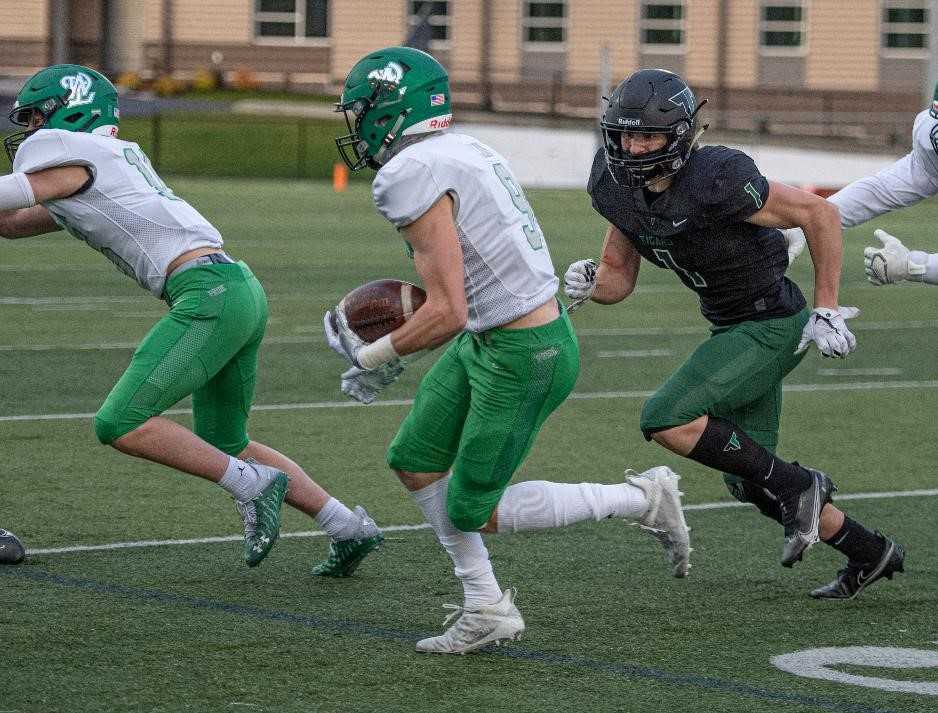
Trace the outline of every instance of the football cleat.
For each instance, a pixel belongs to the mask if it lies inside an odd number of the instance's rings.
[[[627,482],[641,489],[645,494],[649,503],[648,511],[638,520],[641,528],[657,539],[664,548],[665,556],[674,577],[682,578],[687,576],[690,568],[689,557],[691,552],[689,531],[681,506],[681,494],[677,485],[681,477],[665,466],[659,466],[639,474],[629,470],[625,471]]]
[[[811,483],[805,490],[777,498],[782,516],[782,523],[785,529],[785,538],[781,560],[782,566],[791,567],[802,559],[804,552],[819,540],[819,526],[820,514],[825,504],[831,500],[831,496],[836,488],[826,474],[812,468],[805,468],[811,477]]]
[[[374,521],[368,515],[363,507],[357,506],[354,512],[362,517],[362,530],[360,538],[330,541],[328,558],[314,567],[311,573],[315,576],[338,577],[346,577],[351,576],[366,556],[380,546],[384,540],[384,536]]]
[[[254,498],[247,502],[235,502],[244,524],[244,544],[243,557],[248,567],[254,567],[260,564],[269,553],[279,537],[281,508],[288,488],[289,480],[287,474],[271,469],[275,474],[268,485]]]
[[[0,528],[0,564],[8,564],[13,565],[21,563],[25,558],[26,552],[25,548],[19,539],[12,533]]]
[[[417,642],[416,647],[417,652],[448,654],[465,654],[476,650],[488,644],[519,639],[525,628],[524,620],[514,603],[517,591],[509,587],[498,602],[472,610],[447,603],[444,608],[453,610],[444,621],[444,626],[455,618],[455,623],[440,636],[424,639]]]
[[[837,578],[827,585],[818,588],[809,593],[812,598],[819,599],[850,600],[856,598],[867,587],[881,578],[892,579],[894,574],[904,572],[904,563],[905,555],[904,548],[889,538],[885,538],[887,546],[878,562],[863,564],[850,563],[838,572]]]

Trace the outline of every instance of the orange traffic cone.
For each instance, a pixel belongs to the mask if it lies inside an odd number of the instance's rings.
[[[349,172],[347,166],[343,163],[335,162],[333,170],[333,184],[334,192],[343,192],[348,188]]]

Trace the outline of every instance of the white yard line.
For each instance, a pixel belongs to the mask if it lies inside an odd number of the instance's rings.
[[[649,349],[645,350],[631,350],[609,351],[598,351],[598,358],[637,358],[660,357],[665,357],[672,356],[674,352],[668,349]]]
[[[818,375],[825,376],[897,376],[902,374],[902,370],[898,368],[884,367],[886,368],[822,368],[817,370]]]
[[[783,391],[793,393],[832,392],[925,389],[938,388],[938,380],[926,381],[893,381],[804,384],[788,384],[783,386]],[[398,399],[377,401],[367,407],[355,401],[330,401],[272,404],[257,404],[252,407],[252,411],[293,411],[325,409],[395,407],[412,405],[413,399]],[[0,422],[26,422],[68,420],[83,420],[92,418],[96,415],[92,412],[81,413],[35,414],[0,416]],[[567,400],[631,399],[647,398],[653,394],[654,390],[633,390],[631,391],[617,391],[572,393]],[[168,415],[191,414],[191,409],[172,409],[164,412]]]
[[[242,541],[243,535],[229,535],[212,537],[170,540],[150,540],[121,542],[93,545],[78,545],[63,547],[28,549],[29,555],[62,554],[79,552],[100,551],[154,547],[220,543]],[[938,496],[938,489],[846,494],[837,496],[837,500],[853,500],[888,499],[910,497],[927,497]],[[735,501],[722,501],[683,506],[685,511],[708,511],[750,506],[748,504]],[[394,525],[382,527],[384,533],[414,531],[428,529],[430,525],[424,524]],[[323,531],[298,531],[280,534],[282,538],[310,538],[326,536]]]

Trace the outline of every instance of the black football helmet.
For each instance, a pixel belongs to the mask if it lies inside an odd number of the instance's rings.
[[[618,85],[608,99],[608,105],[601,119],[601,125],[607,162],[612,176],[617,183],[635,188],[647,186],[657,180],[675,174],[689,158],[698,134],[696,116],[706,100],[698,106],[693,92],[677,74],[662,69],[646,69],[635,72]],[[635,156],[622,149],[621,136],[623,132],[665,134],[666,145],[657,151]]]

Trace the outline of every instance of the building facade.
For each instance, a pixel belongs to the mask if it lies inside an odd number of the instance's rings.
[[[589,115],[595,113],[599,90],[641,66],[663,67],[681,73],[701,96],[710,97],[711,109],[726,126],[758,120],[805,122],[824,114],[829,122],[862,111],[882,117],[910,112],[921,106],[928,64],[929,0],[527,0],[131,0],[0,0],[0,74],[24,75],[51,61],[80,61],[112,72],[169,73],[185,78],[199,69],[248,70],[262,83],[334,90],[356,58],[371,49],[402,42],[421,22],[431,50],[450,71],[457,103],[501,109]]]

